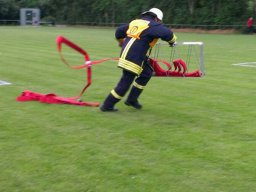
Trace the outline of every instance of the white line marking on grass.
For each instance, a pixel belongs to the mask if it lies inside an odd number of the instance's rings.
[[[0,86],[3,85],[8,85],[13,84],[2,80],[0,80]]]
[[[243,63],[231,64],[235,66],[248,67],[256,67],[256,62],[245,62]]]

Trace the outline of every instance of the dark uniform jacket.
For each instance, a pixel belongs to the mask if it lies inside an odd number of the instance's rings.
[[[138,75],[142,72],[143,68],[143,63],[147,57],[147,53],[150,48],[154,46],[159,38],[172,44],[176,41],[176,37],[170,29],[166,27],[162,24],[157,22],[153,19],[146,16],[139,19],[134,20],[128,24],[124,24],[117,28],[115,35],[116,39],[122,44],[122,49],[121,54],[119,60],[118,66],[122,68]]]

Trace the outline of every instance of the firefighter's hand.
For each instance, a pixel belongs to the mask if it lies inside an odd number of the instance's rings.
[[[176,42],[175,42],[170,43],[169,41],[169,46],[172,47],[174,47],[176,44]]]
[[[170,47],[174,47],[176,45],[177,37],[174,33],[173,36],[173,38],[168,42],[170,46]]]

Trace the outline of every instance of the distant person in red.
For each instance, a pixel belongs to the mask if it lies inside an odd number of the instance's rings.
[[[247,22],[247,28],[249,33],[251,33],[255,32],[253,25],[253,17],[250,17]]]

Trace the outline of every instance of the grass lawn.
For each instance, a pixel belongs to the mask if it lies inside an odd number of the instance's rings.
[[[94,192],[253,192],[256,188],[256,87],[256,68],[235,66],[231,64],[250,62],[256,62],[255,35],[222,35],[187,33],[177,33],[178,41],[204,41],[206,75],[202,78],[163,78],[153,77],[141,96],[140,101],[143,105],[143,110],[137,111],[124,105],[123,101],[117,103],[118,113],[103,113],[96,107],[84,107],[68,105],[52,105],[35,102],[16,102],[16,98],[24,89],[42,93],[53,93],[68,97],[78,95],[85,83],[85,70],[71,70],[62,63],[56,49],[55,38],[61,34],[87,50],[93,60],[108,57],[118,57],[120,50],[114,38],[114,29],[102,28],[40,27],[0,27],[0,79],[12,83],[11,85],[0,86],[0,192],[24,191],[29,192],[78,192],[83,191]],[[121,71],[116,66],[116,62],[110,61],[93,67],[93,81],[83,97],[85,101],[102,101],[120,78]],[[74,52],[67,50],[69,61],[77,65],[82,64],[83,58]]]

